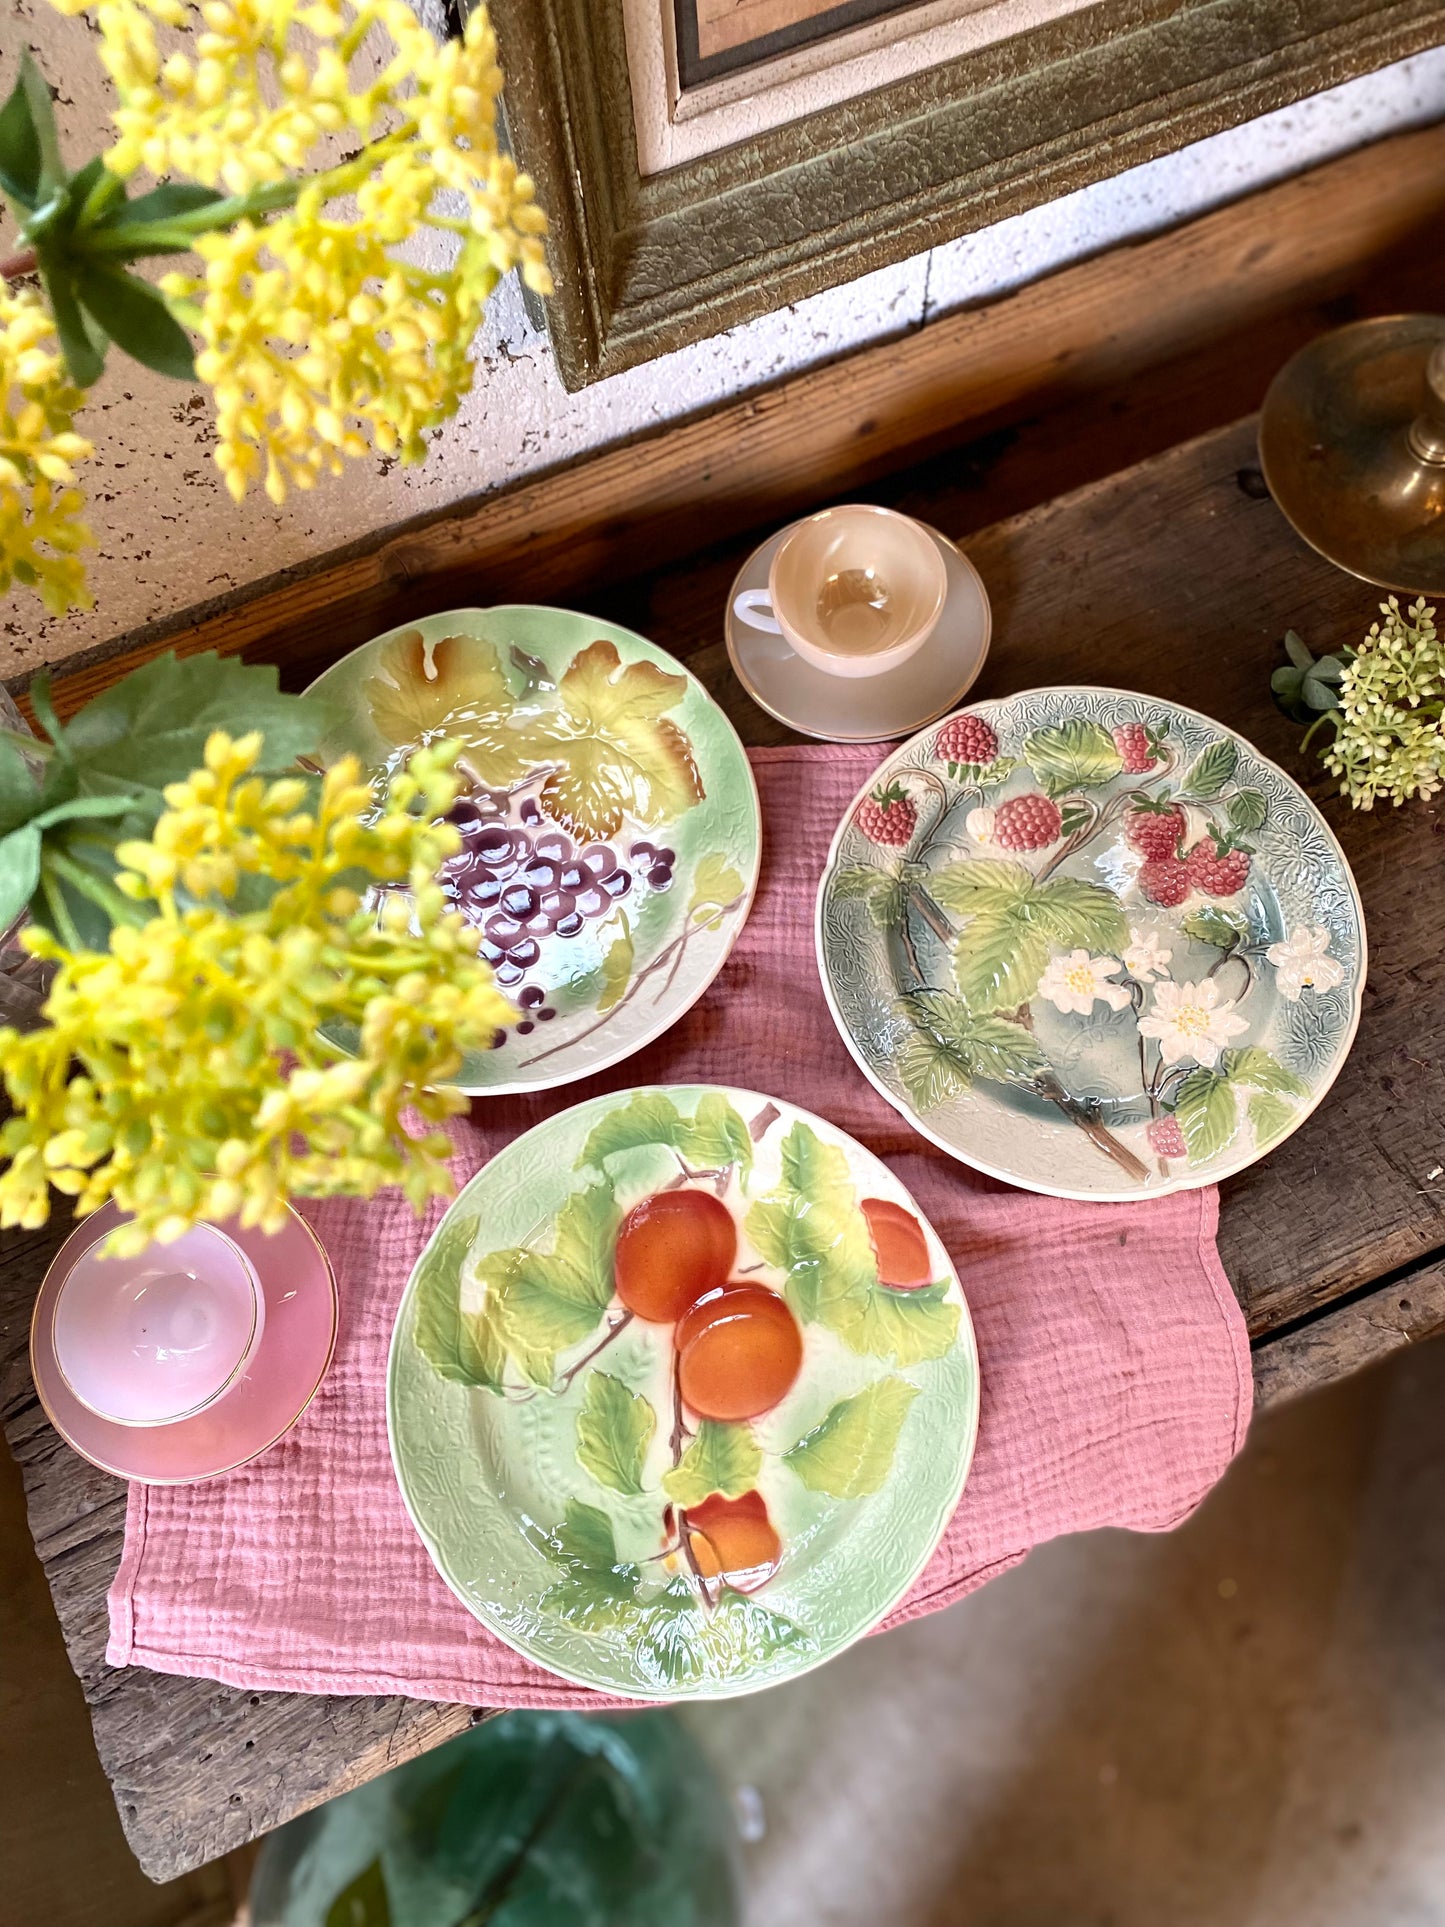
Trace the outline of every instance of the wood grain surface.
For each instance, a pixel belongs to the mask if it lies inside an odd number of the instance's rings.
[[[869,492],[962,536],[994,599],[995,643],[976,694],[992,696],[1043,682],[1081,681],[1144,689],[1199,708],[1235,727],[1306,783],[1344,843],[1361,887],[1373,943],[1360,1038],[1339,1082],[1319,1111],[1268,1159],[1225,1186],[1219,1247],[1254,1336],[1259,1396],[1279,1398],[1321,1383],[1445,1325],[1445,1160],[1437,1097],[1445,1029],[1445,815],[1430,807],[1352,814],[1298,755],[1298,732],[1274,709],[1267,685],[1284,629],[1293,625],[1320,651],[1359,637],[1373,615],[1374,592],[1325,565],[1295,538],[1269,500],[1255,464],[1253,423],[1244,420],[967,536],[998,475],[1023,475],[1012,436],[944,455],[899,473]],[[68,1453],[37,1411],[24,1358],[29,1305],[63,1224],[38,1234],[11,1234],[0,1248],[0,1394],[8,1439],[25,1472],[31,1523],[129,1836],[145,1868],[159,1878],[190,1868],[465,1728],[469,1710],[409,1701],[240,1693],[214,1684],[104,1667],[105,1591],[120,1556],[125,1488]],[[746,699],[730,676],[718,627],[728,587],[748,544],[731,540],[685,560],[574,596],[596,614],[631,624],[679,653],[716,693],[751,744],[786,735]],[[305,673],[340,651],[341,640],[322,631],[300,643]]]

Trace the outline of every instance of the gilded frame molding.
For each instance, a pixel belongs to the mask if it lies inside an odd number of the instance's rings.
[[[1445,40],[1445,0],[1103,0],[1048,24],[655,176],[639,175],[621,0],[489,0],[505,72],[507,121],[519,163],[532,174],[553,226],[548,249],[558,289],[546,312],[562,381],[572,390],[1088,184]]]

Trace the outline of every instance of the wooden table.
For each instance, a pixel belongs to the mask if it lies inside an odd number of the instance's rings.
[[[1219,1249],[1249,1323],[1261,1403],[1321,1385],[1445,1327],[1445,1127],[1437,1097],[1445,1019],[1445,813],[1427,805],[1357,816],[1298,752],[1299,731],[1275,710],[1267,686],[1289,626],[1322,652],[1359,638],[1374,615],[1375,594],[1312,556],[1278,516],[1256,467],[1252,421],[1225,426],[986,527],[988,504],[1041,498],[1040,475],[1099,476],[1102,453],[1159,446],[1229,394],[1257,392],[1283,347],[1350,309],[1319,250],[1354,221],[1369,226],[1370,173],[1353,160],[1253,203],[1264,243],[1207,222],[1141,250],[1126,268],[1174,291],[1218,257],[1254,264],[1275,245],[1315,251],[1278,269],[1279,311],[1262,312],[1257,265],[1240,285],[1252,333],[1205,350],[1182,325],[1175,358],[1118,395],[1082,393],[1050,435],[1025,423],[979,441],[953,368],[963,339],[978,353],[983,323],[968,315],[784,391],[648,444],[503,501],[369,547],[355,562],[185,631],[182,646],[237,646],[281,661],[293,687],[370,630],[458,603],[526,598],[565,601],[642,630],[684,658],[723,702],[749,744],[786,739],[732,681],[718,632],[729,581],[763,524],[844,491],[892,503],[963,539],[993,596],[996,635],[978,697],[1064,680],[1138,688],[1196,707],[1230,724],[1306,783],[1345,845],[1364,899],[1372,951],[1359,1041],[1328,1101],[1266,1161],[1225,1184]],[[29,1312],[42,1272],[66,1227],[6,1238],[0,1268],[0,1407],[9,1444],[24,1468],[33,1530],[127,1831],[143,1867],[158,1879],[197,1865],[462,1730],[478,1716],[466,1708],[389,1699],[265,1695],[104,1665],[105,1592],[119,1559],[126,1491],[61,1445],[35,1404],[25,1359]],[[1391,209],[1406,178],[1438,231],[1442,141],[1438,131],[1390,145]],[[1281,224],[1280,199],[1313,194],[1334,225]],[[606,555],[682,558],[621,581],[607,581]],[[914,435],[957,444],[896,470],[910,410]],[[751,459],[795,478],[746,497],[736,478]],[[1413,289],[1429,262],[1436,306],[1445,306],[1439,251],[1408,257]],[[104,667],[59,687],[64,712],[106,677]],[[1003,318],[1006,353],[1016,355],[1027,306]],[[1075,271],[1109,299],[1108,265]],[[660,510],[649,536],[641,477],[650,479]],[[1370,267],[1377,308],[1392,299],[1379,267]],[[824,442],[833,488],[817,481]]]

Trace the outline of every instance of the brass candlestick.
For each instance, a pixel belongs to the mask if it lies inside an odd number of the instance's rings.
[[[1277,375],[1264,402],[1258,442],[1263,473],[1275,502],[1302,538],[1331,562],[1366,581],[1407,593],[1445,595],[1445,317],[1414,315],[1376,318],[1347,326],[1309,343]]]

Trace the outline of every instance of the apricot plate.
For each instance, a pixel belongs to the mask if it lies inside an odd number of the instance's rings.
[[[963,1289],[937,1236],[885,1165],[831,1124],[768,1096],[717,1087],[674,1086],[608,1094],[548,1119],[501,1151],[456,1198],[415,1266],[398,1314],[389,1360],[388,1417],[394,1465],[406,1506],[442,1577],[481,1622],[520,1652],[563,1678],[631,1698],[663,1700],[740,1695],[813,1668],[864,1635],[898,1603],[926,1565],[960,1497],[973,1451],[980,1397],[977,1357]]]

